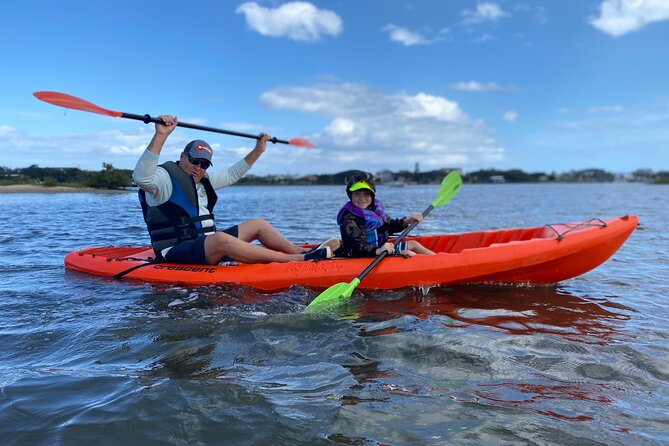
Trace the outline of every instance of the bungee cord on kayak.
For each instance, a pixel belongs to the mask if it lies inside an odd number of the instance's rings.
[[[592,218],[590,220],[576,224],[563,224],[558,226],[567,226],[570,228],[564,232],[560,232],[554,227],[558,225],[546,225],[548,228],[553,230],[557,234],[556,239],[561,241],[565,235],[570,232],[578,229],[584,226],[594,226],[605,227],[607,226],[606,222],[599,218]],[[593,220],[599,222],[598,224],[592,224]]]

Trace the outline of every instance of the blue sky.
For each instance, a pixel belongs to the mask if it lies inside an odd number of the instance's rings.
[[[130,169],[151,138],[153,127],[134,121],[59,108],[34,99],[33,91],[50,90],[71,94],[112,110],[138,114],[176,114],[182,121],[252,133],[264,131],[280,138],[306,137],[318,146],[315,150],[272,144],[251,171],[257,175],[327,173],[358,168],[375,172],[383,168],[428,170],[456,166],[468,171],[489,168],[552,172],[595,167],[621,173],[643,168],[669,171],[669,0],[508,0],[486,1],[428,0],[310,1],[217,1],[111,2],[26,0],[5,5],[0,16],[0,147],[4,166],[80,167],[99,171],[103,162]],[[189,139],[206,139],[214,146],[216,166],[234,163],[254,145],[252,140],[177,128],[163,152],[163,160],[174,159]]]

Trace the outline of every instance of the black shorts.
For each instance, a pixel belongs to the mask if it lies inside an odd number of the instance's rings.
[[[400,242],[396,244],[394,248],[394,252],[390,255],[401,255],[401,252],[408,249],[408,242],[402,241],[400,241]]]
[[[196,264],[207,264],[205,253],[204,244],[206,236],[202,235],[197,238],[183,241],[178,243],[169,250],[165,257],[165,261],[173,263]],[[237,238],[239,233],[237,224],[236,225],[221,231],[236,238]]]

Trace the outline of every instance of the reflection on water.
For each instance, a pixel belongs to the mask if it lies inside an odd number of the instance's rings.
[[[438,288],[367,291],[356,291],[348,303],[331,311],[339,318],[362,323],[361,336],[372,336],[400,332],[405,329],[403,320],[408,316],[439,323],[442,327],[465,328],[470,326],[491,327],[513,335],[552,334],[577,342],[605,345],[624,336],[624,324],[636,310],[615,301],[616,296],[601,298],[586,296],[579,297],[559,286],[537,287],[507,287],[459,286]],[[181,311],[217,307],[219,312],[256,317],[266,315],[301,311],[319,292],[295,286],[283,292],[263,294],[249,288],[227,285],[217,285],[189,288],[155,285],[146,299],[155,309]],[[368,325],[378,326],[380,321],[392,321],[381,328],[367,329]]]
[[[406,405],[408,410],[425,398],[477,412],[483,407],[520,410],[524,415],[576,422],[593,421],[593,415],[586,405],[614,405],[621,388],[617,383],[630,382],[631,370],[627,375],[587,358],[593,353],[587,346],[604,346],[627,339],[624,324],[635,311],[607,298],[578,297],[558,287],[519,288],[461,287],[355,293],[352,303],[341,310],[344,318],[303,316],[299,312],[317,293],[296,286],[282,293],[263,295],[248,289],[228,286],[189,288],[158,286],[144,298],[157,312],[169,311],[169,317],[154,325],[152,343],[160,345],[144,348],[155,355],[144,376],[150,379],[189,379],[223,381],[263,394],[265,401],[290,418],[321,417],[332,418],[332,413],[324,414],[322,408],[313,413],[315,401],[328,401],[328,411],[336,409],[335,421],[359,411],[382,426],[388,424],[386,409],[368,413],[371,405],[387,403],[394,407]],[[344,335],[335,355],[317,349],[325,333]],[[459,333],[480,329],[480,339],[466,344],[458,339]],[[356,440],[355,428],[333,433],[331,439]],[[351,339],[351,328],[360,337]]]
[[[462,327],[473,325],[494,327],[511,334],[551,333],[578,342],[605,344],[612,341],[624,326],[621,322],[629,319],[629,314],[633,309],[606,299],[596,299],[576,296],[557,287],[463,287],[433,288],[425,295],[415,290],[402,290],[395,292],[369,293],[368,297],[360,299],[359,308],[362,321],[387,320],[410,314],[421,319],[436,318],[443,326]],[[393,327],[364,333],[370,335],[399,331],[402,327]]]
[[[592,415],[580,413],[574,410],[569,410],[573,405],[574,401],[580,401],[608,405],[614,402],[613,396],[622,389],[604,384],[597,384],[563,381],[558,381],[548,378],[543,383],[539,380],[531,383],[511,382],[487,383],[480,383],[472,393],[476,398],[477,403],[486,404],[535,412],[541,415],[569,421],[588,421],[593,419]],[[546,407],[553,407],[552,411]]]

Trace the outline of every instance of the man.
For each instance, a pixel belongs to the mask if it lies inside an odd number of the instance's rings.
[[[314,250],[308,250],[291,243],[266,221],[261,219],[251,219],[220,232],[215,232],[213,211],[217,198],[215,190],[237,182],[251,167],[265,150],[269,136],[261,132],[254,149],[243,159],[224,171],[207,173],[212,163],[213,150],[205,141],[195,140],[187,144],[178,162],[166,162],[158,167],[158,158],[165,142],[177,125],[177,116],[161,115],[162,123],[155,123],[155,133],[149,145],[138,161],[133,173],[133,179],[140,188],[140,201],[157,260],[179,263],[200,264],[216,264],[227,258],[246,263],[261,263],[318,260],[332,257],[332,248],[325,243]],[[264,247],[249,243],[255,240],[261,241]]]

